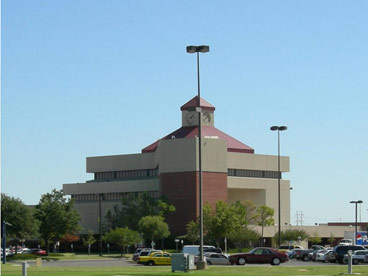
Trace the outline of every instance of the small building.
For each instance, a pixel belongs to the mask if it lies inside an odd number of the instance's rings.
[[[102,217],[125,197],[134,194],[146,192],[155,197],[163,195],[176,207],[176,211],[168,216],[168,222],[172,235],[181,235],[186,233],[186,224],[191,220],[195,220],[199,215],[199,146],[198,131],[199,113],[192,111],[197,105],[199,98],[195,97],[181,107],[182,117],[181,127],[157,141],[142,149],[141,153],[122,155],[87,157],[86,165],[87,173],[93,173],[93,179],[85,183],[63,184],[64,193],[75,199],[75,208],[81,216],[81,225],[85,234],[89,229],[98,233],[98,225],[99,195],[103,193],[102,210]],[[215,107],[201,98],[200,100],[202,127],[202,148],[203,202],[214,205],[219,199],[231,203],[251,200],[258,206],[265,204],[275,210],[274,223],[278,224],[278,160],[278,156],[260,154],[256,154],[254,149],[216,128],[214,123],[215,119]],[[281,224],[290,223],[290,181],[282,178],[283,173],[289,172],[289,157],[281,156],[280,161],[281,193]]]

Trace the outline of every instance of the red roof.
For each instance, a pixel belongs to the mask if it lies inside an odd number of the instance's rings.
[[[227,147],[228,152],[236,152],[249,153],[254,154],[254,149],[246,145],[214,127],[210,126],[202,126],[202,137],[210,136],[214,137],[218,136],[218,139],[225,140],[227,141]],[[153,152],[156,150],[160,140],[163,140],[177,138],[175,139],[184,138],[191,138],[198,137],[198,129],[197,125],[192,127],[182,127],[173,132],[152,144],[143,149],[142,148],[142,153]]]
[[[193,98],[181,107],[181,110],[186,110],[191,107],[197,107],[198,105],[198,96],[196,96]],[[209,110],[215,110],[215,107],[213,106],[202,98],[200,98],[200,106],[202,109]]]

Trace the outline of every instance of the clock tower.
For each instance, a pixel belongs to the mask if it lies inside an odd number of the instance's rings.
[[[199,113],[197,111],[193,111],[193,108],[198,107],[198,97],[196,96],[184,105],[181,107],[182,115],[182,126],[185,127],[189,127],[198,126],[199,123],[198,120]],[[214,126],[214,113],[215,107],[208,103],[208,102],[201,98],[200,100],[201,114],[202,126]]]

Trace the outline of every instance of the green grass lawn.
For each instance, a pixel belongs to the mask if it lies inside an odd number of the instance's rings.
[[[207,270],[197,271],[191,271],[188,273],[178,272],[172,273],[170,266],[162,267],[148,267],[144,266],[140,267],[32,267],[28,268],[28,276],[104,276],[151,275],[158,275],[167,276],[165,275],[188,276],[239,276],[256,276],[307,275],[329,275],[327,276],[337,275],[347,272],[347,266],[326,266],[304,267],[287,267],[282,265],[277,267],[270,266],[266,267],[235,266],[221,267],[210,266]],[[11,264],[2,265],[2,275],[5,276],[22,275],[22,271],[21,266],[15,266]],[[353,267],[353,273],[357,272],[364,276],[368,276],[368,266],[363,265]]]

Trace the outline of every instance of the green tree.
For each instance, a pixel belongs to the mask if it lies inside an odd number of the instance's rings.
[[[229,237],[233,232],[238,230],[245,226],[247,222],[246,217],[247,212],[245,206],[239,202],[230,205],[223,201],[218,201],[216,204],[215,210],[212,210],[211,206],[208,204],[205,205],[203,214],[204,218],[204,227],[206,231],[206,237],[211,240],[215,241],[219,247],[221,242],[225,237]]]
[[[321,237],[318,236],[318,232],[314,232],[313,235],[314,236],[309,237],[308,240],[310,242],[313,244],[320,244],[322,241]]]
[[[280,239],[281,237],[281,243],[287,242],[302,241],[308,238],[308,234],[303,230],[295,230],[287,229],[289,230],[281,231]],[[277,232],[274,237],[275,241],[278,237],[278,232]]]
[[[35,217],[40,221],[40,226],[39,231],[41,239],[43,240],[46,246],[46,251],[48,256],[49,250],[49,245],[51,241],[56,241],[60,239],[67,234],[73,234],[79,230],[80,228],[79,224],[80,218],[79,214],[73,209],[74,205],[74,200],[66,199],[62,191],[54,190],[50,193],[44,194],[41,198],[39,203],[36,207]]]
[[[91,245],[95,244],[97,240],[95,239],[94,234],[92,230],[88,230],[88,234],[87,234],[86,238],[82,238],[82,242],[84,246],[87,246],[88,250],[88,254],[92,253],[91,252],[90,249]]]
[[[252,247],[254,243],[256,243],[262,237],[257,232],[246,227],[241,227],[241,228],[231,232],[229,236],[229,239],[233,242],[236,247],[236,248],[240,249],[244,247]]]
[[[124,228],[118,228],[112,229],[107,233],[104,236],[104,241],[110,243],[115,244],[121,248],[121,254],[122,256],[125,249],[125,248],[141,241],[141,237],[140,237],[139,233],[126,227]]]
[[[245,210],[244,214],[245,220],[245,225],[252,224],[254,223],[257,216],[256,211],[256,207],[255,203],[249,200],[247,200],[242,203],[242,206],[243,204]]]
[[[269,226],[274,224],[274,220],[273,217],[274,213],[274,209],[271,208],[265,205],[261,205],[256,209],[257,211],[257,215],[255,218],[256,223],[260,226],[262,227],[261,234],[262,243],[263,245],[264,228],[265,226]]]
[[[112,211],[109,210],[106,215],[107,227],[113,229],[119,227],[128,227],[129,229],[138,230],[139,228],[138,222],[137,218],[141,218],[147,216],[160,216],[165,217],[167,213],[175,211],[175,207],[169,204],[166,197],[162,197],[156,198],[152,197],[146,192],[145,192],[136,196],[131,196],[123,199],[120,205],[115,205]]]
[[[330,237],[329,237],[328,241],[331,247],[334,243],[335,239],[335,238],[332,233],[330,233]]]
[[[22,239],[35,238],[37,235],[38,221],[34,219],[33,214],[34,210],[28,207],[18,198],[11,197],[1,193],[1,220],[7,222],[11,224],[11,226],[7,226],[6,231],[8,239],[14,239],[18,240]]]
[[[199,223],[195,221],[191,221],[186,225],[187,229],[187,233],[186,238],[193,244],[194,244],[199,240],[200,236],[200,234]]]
[[[164,222],[164,218],[160,216],[145,216],[139,220],[139,228],[141,233],[143,233],[144,238],[153,241],[160,239],[163,239],[169,236],[170,234],[168,226],[166,222]]]

